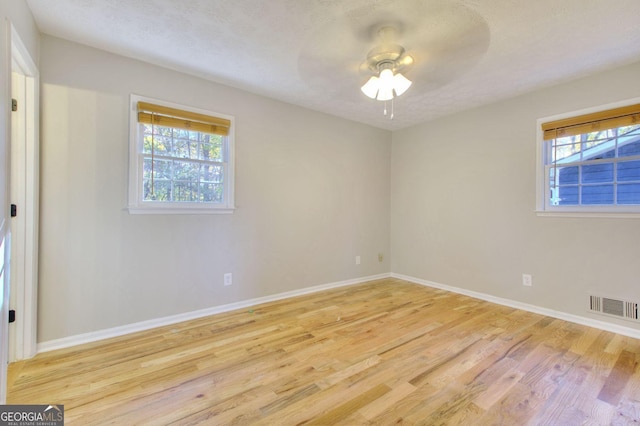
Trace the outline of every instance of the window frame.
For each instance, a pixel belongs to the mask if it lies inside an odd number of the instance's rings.
[[[235,145],[234,141],[235,121],[234,117],[228,115],[143,96],[130,94],[129,133],[129,172],[128,181],[129,191],[127,208],[130,214],[230,214],[234,212]],[[223,187],[223,203],[185,202],[143,201],[143,164],[144,160],[143,145],[144,139],[138,119],[138,102],[144,102],[185,111],[219,117],[230,121],[229,133],[224,138],[225,149]]]
[[[562,205],[554,206],[550,204],[547,195],[549,191],[545,160],[547,153],[547,149],[542,128],[543,123],[575,117],[582,115],[591,114],[632,105],[640,103],[640,97],[622,101],[540,118],[536,122],[536,212],[538,216],[573,217],[622,218],[640,218],[640,205]]]

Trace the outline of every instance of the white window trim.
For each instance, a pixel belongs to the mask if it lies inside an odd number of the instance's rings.
[[[546,217],[573,217],[596,218],[640,218],[640,206],[547,206],[545,197],[547,193],[546,186],[545,166],[543,153],[544,149],[544,141],[542,127],[542,123],[573,117],[626,106],[636,104],[640,102],[640,97],[621,101],[556,115],[540,118],[536,121],[536,208],[535,212],[537,216]]]
[[[235,158],[234,117],[227,115],[142,96],[131,94],[130,98],[129,135],[129,196],[127,208],[130,214],[231,214],[235,211],[234,198]],[[143,202],[141,194],[142,182],[142,159],[140,155],[142,141],[138,134],[139,130],[137,111],[137,104],[140,101],[202,114],[211,115],[230,120],[231,124],[226,140],[227,145],[226,149],[227,165],[225,172],[225,190],[223,203],[189,203],[185,202],[177,203],[159,203]]]

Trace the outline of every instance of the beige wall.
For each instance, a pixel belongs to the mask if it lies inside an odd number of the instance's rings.
[[[391,200],[392,272],[576,315],[602,320],[609,318],[586,313],[586,295],[590,290],[637,301],[640,282],[640,219],[608,219],[539,217],[535,215],[536,161],[536,119],[640,96],[640,63],[458,114],[393,133]],[[533,274],[533,288],[522,287],[522,273]],[[640,329],[638,324],[613,319],[619,324]]]
[[[633,323],[587,314],[585,296],[589,290],[637,300],[640,219],[543,218],[535,215],[536,119],[640,96],[640,63],[455,115],[393,133],[354,123],[43,35],[41,66],[42,96],[42,179],[39,338],[41,342],[302,288],[388,272],[392,272],[568,313],[635,327]],[[130,216],[126,211],[127,191],[128,97],[131,92],[236,116],[236,213],[226,216]],[[521,273],[533,274],[533,288],[521,286]],[[224,288],[221,274],[232,271],[235,284]],[[353,264],[356,254],[363,258],[360,267]],[[385,253],[384,263],[377,262],[377,253]]]
[[[336,118],[48,36],[43,36],[41,63],[42,99],[41,243],[38,342],[42,342],[272,294],[389,272],[388,256],[378,263],[377,253],[389,254],[390,194],[390,132]],[[126,211],[128,160],[129,94],[133,93],[236,116],[236,212],[231,215],[131,215]],[[233,272],[234,285],[223,287],[223,273]],[[362,256],[362,265],[355,266],[355,255]]]

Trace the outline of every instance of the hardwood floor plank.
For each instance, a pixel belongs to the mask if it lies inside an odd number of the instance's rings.
[[[46,353],[9,366],[8,403],[65,404],[66,424],[91,425],[170,424],[261,425],[333,424],[338,425],[440,424],[449,425],[510,425],[635,424],[640,421],[640,341],[631,338],[395,279],[384,279],[283,300],[102,341]]]
[[[479,423],[478,419],[480,419],[486,412],[480,408],[472,402],[465,405],[459,409],[454,413],[451,414],[445,424],[450,425],[472,425],[489,424],[487,423]]]
[[[531,419],[538,413],[545,402],[557,388],[557,384],[550,381],[540,381],[533,386],[523,384],[519,382],[514,385],[500,400],[496,402],[482,415],[474,420],[479,424],[488,424],[511,425],[521,424],[524,419]]]
[[[379,384],[367,391],[329,411],[307,423],[309,425],[327,425],[334,424],[338,421],[343,419],[349,416],[362,407],[374,401],[390,391],[392,389],[384,384]]]
[[[264,406],[260,408],[261,414],[269,414],[280,410],[294,403],[305,399],[311,395],[320,391],[322,389],[315,383],[312,384],[300,389],[296,389],[295,391],[287,395],[283,396]]]
[[[515,386],[524,375],[524,373],[515,368],[508,371],[481,393],[473,402],[481,409],[487,410],[497,402]]]
[[[473,401],[479,395],[486,390],[486,384],[479,382],[470,386],[462,387],[454,382],[431,396],[415,407],[409,413],[406,417],[408,421],[425,425],[446,424],[450,422],[452,418],[457,416],[461,412],[466,411],[468,406],[473,403]]]
[[[415,386],[419,386],[428,381],[431,375],[448,364],[455,362],[475,345],[480,339],[474,336],[470,336],[453,344],[447,351],[441,352],[431,356],[424,369],[415,376],[409,380],[409,383]]]
[[[593,328],[583,327],[583,333],[578,336],[573,342],[569,349],[570,351],[579,355],[584,355],[591,346],[602,332],[601,330]]]
[[[394,405],[389,407],[389,409],[382,412],[371,419],[369,423],[377,425],[415,424],[415,421],[408,417],[427,401],[439,392],[441,389],[427,385],[423,385],[400,400]]]
[[[377,364],[381,361],[381,358],[377,356],[373,356],[355,364],[347,368],[341,370],[327,377],[316,382],[317,386],[322,389],[326,389],[337,383]]]
[[[598,395],[598,399],[613,405],[616,406],[619,402],[622,396],[622,392],[628,381],[633,374],[637,366],[635,359],[635,354],[625,350],[621,350],[619,355],[615,364]]]
[[[416,390],[416,387],[408,383],[403,383],[391,390],[387,393],[381,396],[376,400],[364,406],[358,410],[364,419],[370,420],[382,413],[390,409],[399,401],[403,399]]]

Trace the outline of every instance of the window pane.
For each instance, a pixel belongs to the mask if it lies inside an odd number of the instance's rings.
[[[152,173],[151,160],[150,158],[144,158],[143,163],[143,178],[146,179],[150,179]]]
[[[150,154],[153,145],[154,154],[161,155],[168,155],[171,151],[172,132],[170,128],[159,126],[153,126],[146,124],[141,124],[144,134],[143,153]]]
[[[152,161],[150,156],[143,159],[143,200],[148,201],[193,202],[211,202],[218,203],[223,201],[224,166],[220,164],[202,164],[189,161],[180,161],[168,159],[154,158],[152,167]],[[181,140],[176,143],[182,147],[179,149],[189,149],[203,144],[198,141]],[[210,145],[212,149],[216,147],[214,143]],[[219,150],[222,144],[216,146]],[[195,149],[190,152],[197,152]]]
[[[198,201],[198,181],[180,180],[175,180],[173,187],[173,202],[193,202]]]
[[[154,179],[153,186],[150,179],[144,179],[143,184],[144,185],[143,192],[143,201],[171,201],[171,182],[166,180]]]
[[[559,162],[580,152],[580,141],[579,136],[574,136],[559,138],[551,141],[551,162]],[[576,161],[573,158],[572,161]]]
[[[559,185],[568,184],[577,184],[578,182],[579,169],[578,166],[574,166],[570,167],[557,167],[559,176]]]
[[[174,139],[185,140],[189,141],[190,137],[190,132],[187,130],[174,128],[173,131],[173,135]]]
[[[618,131],[620,135],[624,135],[634,133],[634,131],[637,136],[640,129],[640,124],[636,125],[633,125],[625,126],[618,128]]]
[[[203,135],[203,140],[200,146],[200,159],[203,160],[215,161],[222,162],[223,155],[222,152],[222,138],[218,137],[215,137],[215,135]]]
[[[613,163],[602,163],[600,164],[588,165],[582,166],[582,183],[613,182]]]
[[[143,179],[150,179],[153,170],[153,175],[154,179],[164,179],[171,180],[172,176],[172,160],[154,159],[153,164],[153,169],[151,166],[151,158],[145,158],[144,162]]]
[[[619,142],[618,157],[626,157],[631,156],[640,155],[640,135],[636,134],[634,138],[628,138],[626,142]]]
[[[607,131],[602,132],[596,132],[583,135],[582,152],[583,157],[582,160],[591,160],[605,158],[611,158],[615,156],[615,137],[607,137]]]
[[[562,186],[558,188],[559,196],[558,205],[577,205],[579,201],[579,186],[568,186],[562,187]]]
[[[640,183],[636,183],[634,184],[619,184],[617,187],[617,196],[619,204],[640,204]]]
[[[151,154],[151,148],[153,145],[154,154],[165,154],[171,151],[171,138],[166,138],[163,136],[154,136],[152,139],[150,133],[144,135],[144,142],[143,153],[147,154]]]
[[[583,161],[604,159],[615,158],[615,141],[610,141],[605,144],[600,144],[592,149],[585,149],[583,156]]]
[[[198,195],[199,173],[200,165],[185,161],[174,161],[173,164],[174,170],[173,201],[180,202],[186,201],[189,202],[198,200]]]
[[[175,139],[174,142],[174,147],[173,156],[183,158],[198,159],[198,143],[187,139]]]
[[[152,140],[151,134],[145,134],[144,141],[143,153],[147,154],[151,154],[152,148],[155,155],[168,155],[171,151],[171,138],[166,137],[162,136],[154,136]]]
[[[185,161],[173,161],[174,173],[174,179],[180,181],[199,181],[199,171],[200,167],[199,164],[189,162]]]
[[[201,181],[209,183],[222,183],[223,181],[224,171],[223,166],[219,165],[201,165]]]
[[[170,155],[172,150],[171,138],[165,137],[158,137],[154,139],[153,143],[154,155]]]
[[[628,161],[624,162],[618,163],[617,168],[617,181],[640,181],[640,161]]]
[[[581,202],[583,205],[604,204],[613,204],[614,200],[613,184],[609,185],[604,185],[582,186],[582,195]]]
[[[223,201],[223,184],[201,183],[200,186],[200,201],[205,202],[215,202],[219,203]]]

